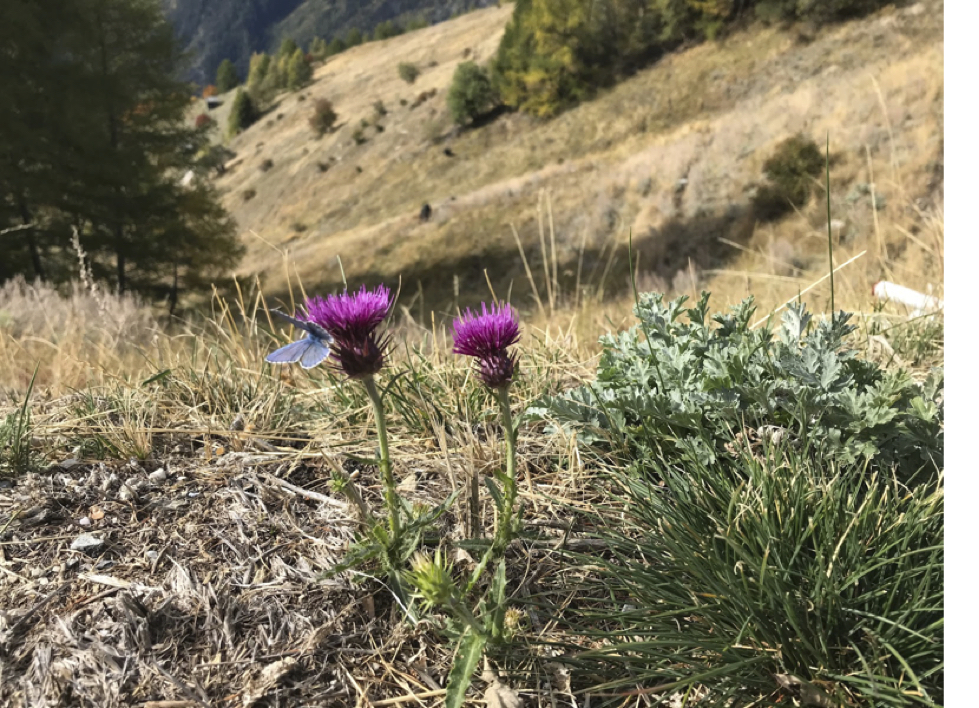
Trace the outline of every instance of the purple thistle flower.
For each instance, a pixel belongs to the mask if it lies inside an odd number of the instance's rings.
[[[519,340],[519,326],[517,314],[508,303],[498,307],[495,303],[489,309],[482,303],[482,314],[475,314],[468,308],[464,315],[454,321],[454,343],[453,352],[477,358],[479,362],[479,376],[486,386],[493,389],[505,388],[512,382],[516,367],[517,358],[506,350]]]
[[[389,337],[379,337],[375,331],[391,310],[391,291],[382,284],[370,292],[364,284],[360,290],[352,294],[345,292],[341,294],[309,298],[305,304],[306,318],[329,332],[334,337],[333,354],[343,372],[353,378],[364,378],[377,373],[383,367],[386,350],[390,341]]]

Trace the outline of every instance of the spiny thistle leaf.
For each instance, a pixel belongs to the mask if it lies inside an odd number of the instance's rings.
[[[482,635],[469,630],[460,640],[454,662],[449,675],[445,700],[445,708],[462,708],[465,701],[465,694],[471,682],[471,678],[481,658],[487,639]]]

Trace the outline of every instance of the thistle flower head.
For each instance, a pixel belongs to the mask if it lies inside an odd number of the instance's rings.
[[[501,306],[494,304],[488,308],[483,302],[481,315],[467,309],[463,316],[454,321],[454,343],[453,352],[477,358],[479,365],[479,376],[486,386],[493,389],[503,388],[512,382],[516,367],[516,357],[507,350],[519,340],[519,326],[517,314],[508,303]]]
[[[434,558],[420,551],[416,552],[412,559],[412,569],[409,574],[409,578],[416,588],[416,594],[428,607],[437,607],[447,605],[455,595],[457,590],[447,565],[447,561],[440,549],[435,552]]]
[[[374,375],[383,367],[386,350],[390,340],[377,334],[376,329],[387,316],[391,308],[391,291],[383,284],[370,291],[364,284],[358,292],[309,298],[305,304],[306,318],[329,332],[334,338],[334,356],[342,370],[351,378],[361,378]]]

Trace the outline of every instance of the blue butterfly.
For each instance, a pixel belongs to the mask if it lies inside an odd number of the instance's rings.
[[[275,364],[299,363],[305,370],[315,367],[328,357],[334,339],[327,330],[312,322],[303,321],[290,316],[278,310],[270,310],[290,322],[293,326],[305,331],[306,335],[303,339],[289,344],[273,352],[266,357],[267,362]]]

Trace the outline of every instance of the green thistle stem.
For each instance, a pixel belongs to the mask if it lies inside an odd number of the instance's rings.
[[[504,506],[496,532],[495,545],[498,545],[498,551],[502,554],[512,537],[512,525],[511,521],[516,497],[516,433],[511,414],[509,395],[509,386],[505,386],[498,391],[502,423],[506,437],[507,453],[507,463],[504,494]]]
[[[373,376],[362,379],[366,388],[374,410],[380,453],[379,463],[384,489],[385,499],[388,509],[392,546],[396,547],[400,539],[401,532],[400,511],[395,483],[391,469],[386,424],[381,397],[374,380]]]
[[[501,417],[507,443],[507,460],[506,473],[503,480],[503,508],[500,513],[492,544],[479,563],[466,587],[467,594],[475,588],[482,574],[491,562],[502,557],[512,537],[513,526],[512,521],[513,509],[515,504],[517,488],[516,481],[516,430],[513,423],[507,386],[500,389],[497,394],[501,412]]]

